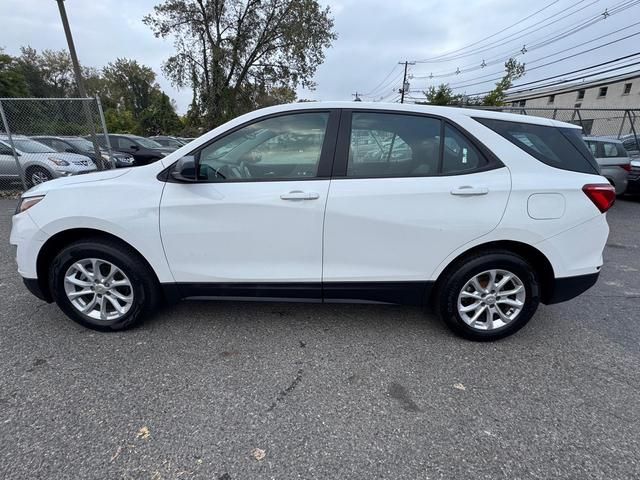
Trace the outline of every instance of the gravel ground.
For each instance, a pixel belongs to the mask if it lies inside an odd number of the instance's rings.
[[[129,332],[102,334],[87,330],[66,319],[55,305],[48,305],[32,297],[21,284],[8,243],[10,220],[16,200],[0,200],[0,478],[93,479],[293,479],[297,478],[476,479],[627,479],[640,477],[640,200],[620,200],[608,215],[612,231],[605,254],[606,260],[599,283],[583,296],[563,304],[541,308],[528,326],[512,337],[489,345],[464,341],[452,335],[438,320],[418,309],[390,306],[183,302],[161,312],[141,328]]]

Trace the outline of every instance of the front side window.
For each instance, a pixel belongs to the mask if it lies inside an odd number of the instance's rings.
[[[195,154],[199,180],[219,182],[245,180],[273,180],[313,178],[317,176],[329,115],[326,111],[283,115],[258,121],[233,132],[208,145]]]
[[[137,147],[136,143],[129,139],[124,137],[118,137],[116,138],[117,144],[119,149],[128,150],[132,150],[136,148]]]
[[[347,177],[404,177],[437,175],[440,155],[440,137],[441,121],[433,118],[400,114],[355,112],[352,116],[352,123],[347,172]]]

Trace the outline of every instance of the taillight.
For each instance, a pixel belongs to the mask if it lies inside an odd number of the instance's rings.
[[[622,165],[619,166],[623,169],[628,172],[631,172],[631,164],[629,163]]]
[[[610,209],[613,204],[614,204],[616,196],[614,187],[609,184],[588,184],[583,186],[583,191],[599,210],[603,213]]]

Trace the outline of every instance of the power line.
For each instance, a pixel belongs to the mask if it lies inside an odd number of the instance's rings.
[[[618,42],[624,40],[640,35],[640,31],[624,37],[607,43],[600,46],[591,48],[584,51],[555,60],[526,70],[526,73],[554,64],[559,63],[563,61],[604,47]],[[480,82],[449,85],[457,90],[468,87],[479,85],[493,81],[498,81],[503,77],[501,76],[488,80],[478,81]],[[634,54],[626,57],[620,57],[624,59],[638,54]],[[615,62],[614,59],[611,63]],[[584,69],[590,69],[588,67]],[[473,78],[468,80],[474,80]]]
[[[423,60],[417,61],[420,63],[426,63],[431,59],[440,57],[445,56],[459,52],[471,46],[481,43],[502,33],[525,21],[543,11],[549,8],[554,4],[558,3],[558,0],[555,0],[542,8],[524,18],[505,28],[495,33],[477,41],[472,44],[445,53],[430,59]]]
[[[391,76],[398,66],[396,63],[391,70],[378,85],[369,92],[361,95],[365,96],[369,96],[371,95],[378,90],[380,86],[382,86],[387,79]]]
[[[509,59],[524,55],[527,52],[533,51],[549,45],[585,29],[603,20],[602,13],[576,22],[567,27],[556,30],[546,35],[556,35],[555,37],[549,38],[542,41],[526,47],[526,50],[518,53],[512,51],[503,53],[496,57],[483,61],[481,65],[476,64],[459,67],[453,72],[417,76],[413,78],[444,78],[482,69],[489,65],[497,64]],[[629,0],[611,8],[613,12],[609,16],[633,7],[640,4],[640,0]]]
[[[532,60],[526,63],[527,67],[527,72],[541,68],[566,59],[573,58],[627,39],[639,34],[640,32],[605,43],[589,49],[578,52],[570,56],[564,57],[553,62],[546,63],[532,68],[528,68],[529,65],[534,64],[549,58],[597,41],[628,29],[638,25],[640,25],[640,21],[636,23],[606,34],[583,43],[579,45],[575,45],[538,59]],[[491,77],[495,75],[499,75],[503,73],[503,70],[497,72],[493,72],[485,75],[471,78],[462,81],[449,84],[452,88],[456,88],[460,85],[465,84],[470,81]],[[486,80],[483,82],[479,82],[478,84],[487,82],[493,80]],[[508,56],[502,60],[508,60]]]
[[[529,91],[540,88],[548,87],[565,84],[573,81],[591,77],[627,68],[636,65],[640,65],[640,61],[623,65],[622,65],[592,73],[578,76],[573,78],[566,79],[558,82],[553,82],[548,84],[538,85],[529,89],[512,91],[508,92],[509,95],[513,95]],[[611,61],[585,68],[563,73],[563,74],[556,75],[514,86],[513,88],[517,88],[534,84],[561,77],[582,71],[595,68],[607,64],[613,63],[620,60],[619,59]],[[483,95],[489,93],[489,91],[488,91],[469,94],[469,96],[474,96]],[[639,52],[633,55],[639,55]]]
[[[518,32],[506,36],[488,44],[481,46],[477,46],[478,42],[469,45],[459,50],[465,50],[471,47],[478,47],[470,51],[453,55],[441,55],[428,59],[418,60],[417,63],[439,63],[454,60],[465,57],[500,46],[527,35],[523,33],[537,26],[562,14],[585,2],[587,0],[579,0],[579,1],[560,11],[524,28]],[[537,29],[539,30],[562,20],[581,11],[578,9]],[[582,8],[586,8],[598,2],[598,0],[594,0]]]

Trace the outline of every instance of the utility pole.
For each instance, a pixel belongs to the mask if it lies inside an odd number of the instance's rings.
[[[65,34],[73,66],[76,83],[80,97],[84,99],[88,98],[83,81],[82,74],[68,20],[64,4],[64,0],[54,0],[57,2],[63,27]],[[104,161],[97,141],[96,130],[91,112],[89,106],[85,100],[81,100],[86,118],[89,124],[91,140],[94,146],[94,151],[99,169],[104,170],[110,167],[108,163]]]
[[[355,97],[354,100],[354,102],[362,102],[362,100],[359,95],[362,95],[357,91],[351,95]]]
[[[407,81],[407,75],[408,65],[415,65],[415,62],[412,62],[407,61],[403,62],[399,62],[400,65],[404,65],[404,71],[402,87],[399,91],[400,94],[401,92],[401,99],[400,103],[404,103],[405,93],[407,93],[409,89],[409,84]]]

